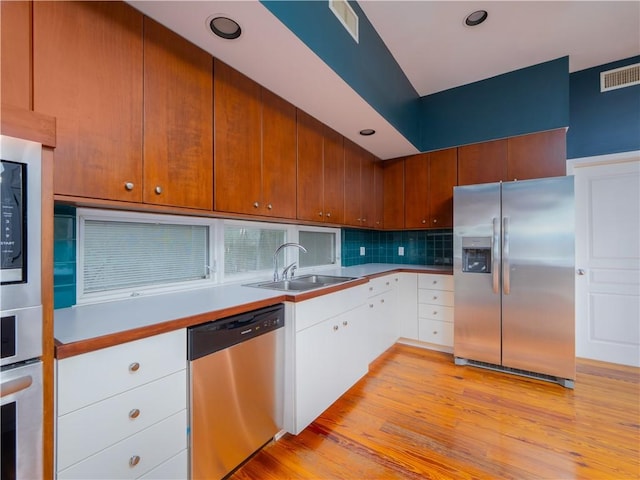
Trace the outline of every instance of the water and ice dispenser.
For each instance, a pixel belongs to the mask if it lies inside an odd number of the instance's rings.
[[[462,237],[462,271],[470,273],[491,273],[491,237]]]

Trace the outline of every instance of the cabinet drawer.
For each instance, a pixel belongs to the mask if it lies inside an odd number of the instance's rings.
[[[383,292],[391,290],[397,285],[398,279],[398,275],[387,275],[382,277],[378,277],[370,280],[368,284],[366,284],[367,295],[370,297],[371,296],[377,295]]]
[[[81,460],[186,408],[186,398],[187,384],[186,369],[171,375],[77,410],[58,418],[58,468],[63,469]],[[86,434],[89,427],[91,434]]]
[[[295,330],[297,332],[340,314],[354,309],[364,304],[366,300],[366,284],[364,284],[302,302],[296,303],[294,307],[295,311]]]
[[[448,347],[453,347],[453,325],[452,323],[420,318],[419,321],[419,330],[418,335],[420,341]]]
[[[187,438],[186,434],[187,416],[185,409],[160,422],[64,470],[58,472],[58,479],[131,479],[140,477],[181,451],[187,449]]]
[[[454,280],[453,275],[425,274],[419,274],[418,277],[418,288],[426,289],[439,290],[443,290],[454,291]]]
[[[158,466],[141,477],[141,479],[152,480],[182,480],[188,477],[188,454],[187,450],[182,450],[181,452]]]
[[[454,306],[454,295],[452,291],[428,290],[422,289],[418,289],[418,300],[419,304],[430,304],[435,305]]]
[[[131,342],[64,359],[57,362],[58,374],[58,415],[60,416],[82,407],[144,384],[186,368],[186,330],[183,329]]]
[[[442,321],[449,322],[453,322],[454,316],[454,308],[449,306],[423,304],[419,304],[418,310],[419,312],[419,317],[422,318]]]

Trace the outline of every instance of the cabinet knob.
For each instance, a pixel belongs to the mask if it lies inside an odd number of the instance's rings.
[[[433,331],[433,334],[436,335],[438,334],[438,331]]]
[[[385,301],[386,300],[382,299],[381,298],[380,303],[385,303]]]
[[[394,279],[396,283],[397,282],[400,280],[397,278]]]
[[[389,286],[390,284],[389,280],[388,282],[387,280],[386,285]]]
[[[273,208],[272,205],[273,204],[268,204],[267,207],[267,209],[271,210]]]
[[[338,331],[339,327],[338,325],[334,325],[333,328],[334,331]]]
[[[375,306],[373,304],[369,304],[369,307],[372,308]]]
[[[319,216],[323,216],[323,212],[321,210],[318,214]]]
[[[424,224],[426,224],[426,220],[424,218],[421,223]]]
[[[139,464],[141,458],[138,455],[134,455],[130,457],[129,462],[130,467],[134,467]]]
[[[433,223],[437,223],[437,219],[433,219]]]
[[[327,214],[326,212],[326,217],[329,217],[327,218],[331,217],[331,213],[329,211]]]
[[[362,222],[367,222],[367,220],[368,219],[364,218],[363,217]]]
[[[433,296],[433,300],[437,300],[438,298],[438,296]]]
[[[134,362],[129,365],[129,371],[132,372],[136,372],[139,370],[140,366],[141,365],[137,362]]]
[[[255,201],[257,202],[254,202],[253,206],[254,208],[258,208],[259,206],[259,202]]]
[[[362,222],[362,219],[360,218],[355,219],[359,222]]]
[[[437,280],[433,280],[432,284],[435,285],[439,282]]]
[[[126,182],[124,185],[126,190],[129,191],[133,190],[134,186],[134,183],[130,182]]]
[[[369,289],[369,291],[373,291],[373,287],[370,286]]]
[[[348,324],[348,320],[347,322],[346,320],[342,322],[343,326],[345,326],[345,328]]]
[[[434,316],[437,315],[438,312],[437,311],[433,311],[433,314]]]
[[[136,408],[133,408],[129,413],[129,418],[134,419],[136,419],[140,414],[140,410]]]
[[[160,186],[156,186],[154,190],[155,193],[159,195],[160,194],[162,193],[162,187]]]
[[[578,269],[577,270],[577,274],[580,276],[584,276],[586,272],[584,269],[580,268]]]

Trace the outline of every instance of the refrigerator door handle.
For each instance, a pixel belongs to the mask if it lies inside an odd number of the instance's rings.
[[[492,250],[491,254],[492,256],[492,275],[493,291],[496,295],[500,293],[499,278],[499,246],[500,240],[499,235],[500,227],[498,218],[494,217],[492,223],[493,228],[492,243],[491,242]]]
[[[502,270],[503,292],[506,295],[510,294],[510,276],[509,253],[509,217],[503,217],[502,242]]]

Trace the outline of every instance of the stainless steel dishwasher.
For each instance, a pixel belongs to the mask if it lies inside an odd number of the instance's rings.
[[[284,306],[280,304],[188,328],[188,351],[190,382],[190,468],[192,479],[219,479],[225,477],[246,459],[272,439],[282,429],[284,380]]]

